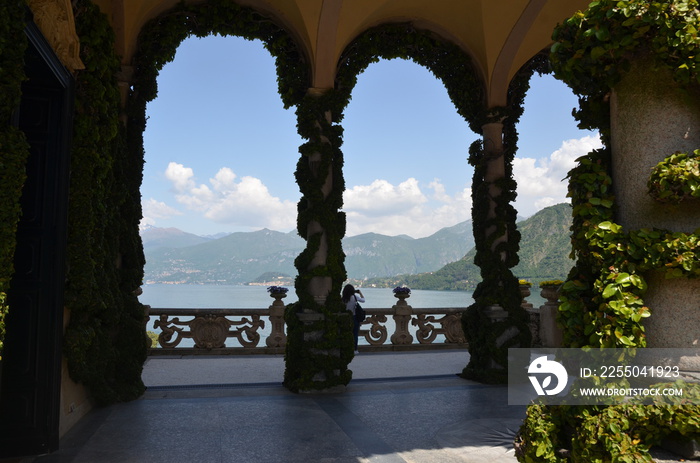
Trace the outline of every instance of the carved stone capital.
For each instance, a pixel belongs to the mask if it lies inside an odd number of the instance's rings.
[[[80,43],[75,28],[74,18],[70,0],[27,0],[28,5],[33,14],[35,23],[53,49],[60,61],[71,71],[79,70],[85,67],[80,58]]]

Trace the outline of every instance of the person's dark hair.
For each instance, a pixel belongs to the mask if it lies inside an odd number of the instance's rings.
[[[348,302],[351,296],[355,294],[355,289],[353,285],[349,284],[347,284],[343,289],[341,298],[344,303]]]

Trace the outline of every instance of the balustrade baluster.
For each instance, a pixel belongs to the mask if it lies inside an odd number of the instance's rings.
[[[396,325],[396,331],[391,337],[391,341],[393,345],[410,345],[413,341],[413,337],[408,330],[408,326],[411,320],[413,311],[411,306],[406,303],[405,298],[400,298],[392,308],[394,312],[393,318]]]
[[[286,344],[285,322],[284,321],[285,305],[282,301],[281,298],[275,298],[275,300],[269,307],[269,317],[271,328],[271,333],[266,340],[267,347],[274,348],[283,348]]]

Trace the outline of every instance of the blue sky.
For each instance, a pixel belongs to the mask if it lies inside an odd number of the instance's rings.
[[[259,41],[211,36],[203,39],[188,38],[179,48],[174,61],[165,66],[158,79],[158,97],[147,106],[148,121],[145,136],[146,164],[141,192],[144,211],[142,226],[173,227],[200,235],[268,228],[285,232],[296,228],[296,205],[300,194],[293,176],[302,139],[297,135],[294,108],[285,111],[278,95],[274,61]],[[441,82],[418,64],[401,60],[375,62],[360,76],[343,121],[346,192],[344,198],[350,236],[368,232],[423,237],[470,218],[472,168],[467,164],[468,148],[477,137],[456,112]],[[525,112],[518,127],[520,142],[513,168],[519,189],[515,207],[524,218],[547,206],[566,201],[566,185],[563,179],[577,157],[600,145],[596,134],[578,129],[570,111],[577,105],[576,98],[566,86],[549,76],[534,77],[525,102]]]

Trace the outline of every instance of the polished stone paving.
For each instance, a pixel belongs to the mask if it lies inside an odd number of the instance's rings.
[[[226,463],[230,462],[341,463],[434,463],[495,463],[516,462],[511,443],[525,413],[525,406],[508,406],[506,386],[486,386],[459,378],[454,370],[463,366],[464,352],[429,353],[361,354],[351,364],[355,378],[341,394],[293,394],[281,386],[280,359],[271,357],[242,357],[182,359],[149,359],[144,370],[144,382],[150,387],[141,399],[94,410],[61,439],[60,450],[52,454],[23,460],[22,463]],[[166,370],[170,376],[166,382],[161,379]]]
[[[517,428],[525,408],[506,406],[506,388],[473,384],[456,377],[432,378],[405,380],[359,380],[352,383],[343,394],[293,394],[281,386],[255,385],[204,387],[157,388],[149,390],[142,399],[97,410],[87,416],[61,441],[61,451],[34,460],[41,463],[182,462],[365,462],[388,463],[411,462],[515,462],[511,448],[512,437],[503,438]],[[480,443],[474,448],[474,438],[478,434]]]
[[[461,379],[457,375],[468,359],[466,352],[440,352],[379,354],[361,353],[351,364],[355,379],[340,394],[293,394],[281,386],[280,358],[260,357],[177,359],[150,359],[144,370],[144,381],[149,387],[142,399],[95,410],[82,420],[63,438],[58,452],[32,459],[38,463],[71,463],[286,462],[362,463],[437,462],[453,463],[470,462],[513,462],[512,437],[524,416],[524,407],[507,405],[506,387],[486,386]]]

